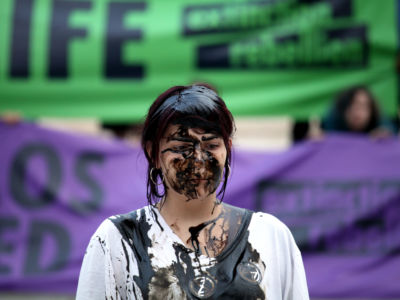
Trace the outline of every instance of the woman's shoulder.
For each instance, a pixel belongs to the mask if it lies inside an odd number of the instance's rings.
[[[294,254],[299,255],[299,251],[294,238],[288,226],[276,217],[270,214],[261,212],[257,212],[253,214],[249,227],[249,237],[248,239],[252,246],[262,252],[274,253],[274,252],[289,256]]]
[[[253,220],[264,224],[268,224],[275,227],[286,227],[286,225],[280,220],[275,216],[271,214],[264,212],[253,212]]]
[[[103,237],[105,238],[111,236],[115,236],[115,233],[119,232],[120,234],[125,231],[129,228],[136,228],[143,219],[148,220],[150,214],[150,210],[148,207],[144,207],[124,214],[119,214],[111,216],[102,221],[102,222],[97,229],[92,238],[95,237]]]
[[[225,207],[233,211],[242,212],[238,214],[247,215],[250,217],[250,221],[249,225],[252,229],[269,230],[279,231],[290,232],[287,226],[275,216],[271,214],[263,212],[255,212],[252,210],[242,208],[224,203]]]
[[[277,238],[292,239],[292,235],[287,225],[273,215],[268,213],[262,212],[254,212],[249,226],[250,231],[253,231],[262,235],[269,236],[269,237],[273,236]]]
[[[124,224],[128,223],[129,224],[134,224],[147,219],[148,219],[149,215],[150,217],[151,209],[147,206],[140,208],[124,214],[120,214],[114,215],[106,219],[107,220],[116,225]]]

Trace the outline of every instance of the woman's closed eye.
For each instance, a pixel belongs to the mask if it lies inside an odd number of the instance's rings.
[[[220,147],[220,144],[216,143],[210,143],[208,144],[204,147],[208,150],[214,150]]]
[[[185,144],[181,145],[176,145],[172,146],[172,149],[176,151],[191,151],[193,147],[190,145]]]

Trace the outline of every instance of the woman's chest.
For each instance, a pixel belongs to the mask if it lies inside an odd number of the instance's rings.
[[[135,252],[132,248],[128,252],[128,257],[131,257],[129,272],[125,265],[120,265],[119,269],[123,271],[117,278],[117,286],[123,286],[127,279],[132,280],[144,298],[153,299],[266,299],[264,290],[266,271],[265,263],[260,258],[256,250],[245,240],[238,244],[223,260],[207,257],[203,255],[198,256],[195,252],[170,239],[159,237],[159,242],[154,243],[146,249],[146,255],[142,257],[135,257]]]

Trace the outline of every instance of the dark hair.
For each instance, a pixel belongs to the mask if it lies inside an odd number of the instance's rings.
[[[171,124],[182,124],[187,122],[207,131],[216,133],[222,137],[227,151],[227,157],[224,168],[225,169],[223,184],[218,193],[221,201],[225,193],[228,178],[231,159],[231,150],[229,144],[229,140],[232,135],[235,128],[234,121],[231,113],[226,106],[225,102],[219,97],[215,89],[207,84],[196,84],[187,86],[175,86],[170,88],[158,96],[149,109],[143,128],[141,144],[148,162],[147,179],[147,198],[150,205],[164,196],[166,194],[161,194],[157,187],[158,177],[162,182],[162,173],[160,169],[157,169],[155,163],[159,153],[159,144],[167,128]],[[151,143],[151,149],[148,153],[147,148]],[[164,181],[164,192],[166,188]]]
[[[380,114],[376,99],[374,97],[367,87],[362,85],[358,85],[349,88],[345,90],[338,95],[336,99],[335,106],[335,113],[337,118],[337,122],[338,130],[342,131],[346,131],[350,130],[347,123],[345,119],[345,113],[353,103],[355,98],[356,94],[361,91],[365,92],[368,95],[371,114],[370,119],[367,125],[364,129],[363,132],[367,133],[378,127],[380,123]]]

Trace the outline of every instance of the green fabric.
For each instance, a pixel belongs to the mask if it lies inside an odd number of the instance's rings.
[[[200,1],[173,1],[49,0],[0,0],[0,110],[19,110],[27,119],[42,116],[67,117],[94,117],[113,122],[142,120],[151,102],[164,90],[173,85],[189,84],[196,81],[206,81],[217,88],[235,116],[246,115],[288,115],[297,118],[323,115],[337,92],[353,84],[367,84],[379,100],[383,111],[392,116],[396,114],[396,75],[395,70],[396,44],[396,9],[394,0],[312,1],[293,0],[237,1],[228,0]],[[121,71],[115,63],[121,55],[122,65],[138,67],[126,73],[128,78],[121,78]],[[134,38],[122,42],[119,50],[115,41],[125,33]],[[62,49],[66,49],[65,75],[57,63],[62,65]],[[68,34],[73,34],[63,47],[63,41]],[[32,2],[32,9],[23,14],[23,8],[29,7]],[[73,8],[69,15],[66,7],[72,3]],[[21,31],[29,35],[28,39],[21,38]],[[66,12],[66,27],[61,23]],[[82,37],[75,37],[80,28]],[[30,41],[24,49],[24,40]],[[107,77],[107,65],[111,66]],[[24,57],[29,59],[24,65]]]

